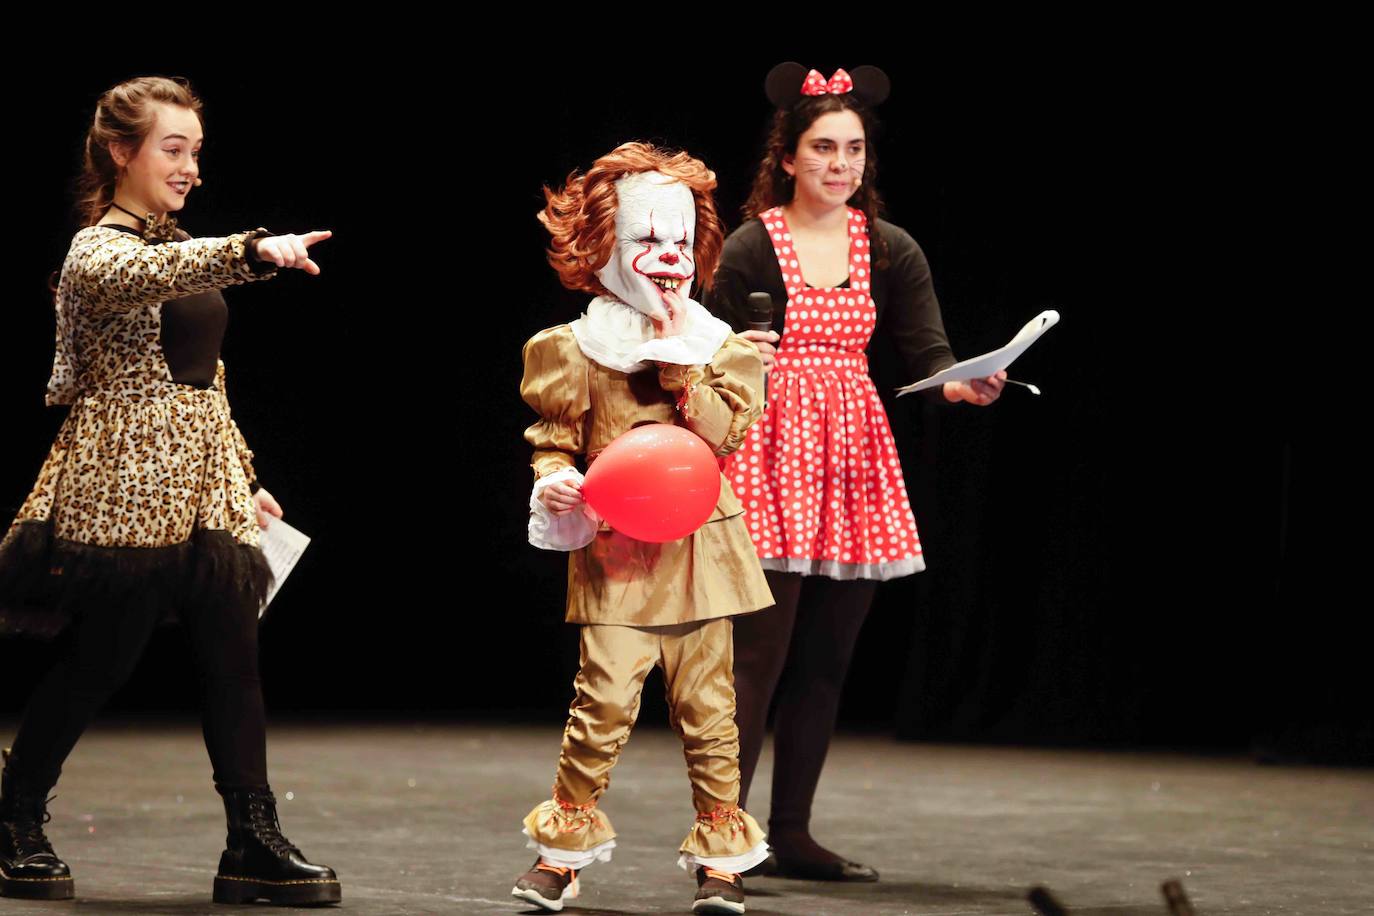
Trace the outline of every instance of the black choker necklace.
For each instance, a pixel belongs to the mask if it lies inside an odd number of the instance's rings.
[[[112,206],[117,209],[137,219],[141,222],[146,222],[145,218],[128,210],[117,203],[112,201]]]
[[[151,213],[140,216],[112,201],[111,206],[133,217],[143,223],[145,227],[142,233],[145,240],[152,241],[174,241],[177,237],[177,224],[176,219],[165,215],[160,218]]]

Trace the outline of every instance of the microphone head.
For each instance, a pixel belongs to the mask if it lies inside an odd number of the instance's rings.
[[[767,293],[755,292],[748,295],[748,303],[749,323],[752,328],[759,330],[767,330],[771,327],[773,315],[773,298]]]

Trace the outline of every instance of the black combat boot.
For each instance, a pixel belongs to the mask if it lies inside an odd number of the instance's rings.
[[[0,779],[0,896],[35,899],[69,899],[74,897],[74,884],[68,865],[57,857],[43,830],[43,826],[51,816],[46,812],[47,792],[51,785],[37,786],[25,784],[12,767],[9,749],[4,749],[4,772]]]
[[[224,800],[228,826],[227,847],[222,856],[214,884],[213,900],[218,903],[238,904],[261,899],[273,904],[294,905],[335,903],[341,901],[341,886],[333,869],[308,863],[299,849],[281,835],[274,796],[269,788],[217,787]]]

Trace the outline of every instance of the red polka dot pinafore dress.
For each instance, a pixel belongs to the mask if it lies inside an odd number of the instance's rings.
[[[771,239],[789,297],[775,366],[768,375],[766,409],[740,449],[726,461],[726,475],[745,506],[748,527],[763,568],[844,579],[889,579],[925,569],[921,548],[889,422],[868,371],[865,349],[876,325],[876,309],[870,297],[871,266],[865,214],[849,209],[850,267],[849,287],[817,289],[805,285],[780,207],[759,215]]]

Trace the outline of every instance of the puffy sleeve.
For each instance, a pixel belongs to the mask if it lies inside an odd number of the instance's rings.
[[[89,244],[74,247],[64,268],[64,282],[71,285],[76,296],[92,314],[115,314],[200,292],[206,292],[275,275],[275,266],[254,260],[249,253],[251,240],[271,235],[267,230],[260,229],[219,238],[194,238],[151,245],[133,234],[111,229]]]
[[[757,346],[732,332],[708,364],[697,366],[663,364],[659,371],[660,386],[667,390],[679,393],[678,409],[684,425],[706,441],[717,456],[729,455],[743,444],[747,431],[762,414],[763,367]]]
[[[570,327],[563,325],[539,332],[523,347],[524,373],[521,384],[521,397],[539,416],[539,420],[525,430],[524,439],[535,448],[532,464],[536,479],[573,465],[573,455],[584,451],[584,418],[590,407],[586,358],[582,354]]]
[[[573,456],[584,451],[585,422],[590,406],[587,363],[569,326],[563,325],[540,332],[527,342],[523,350],[524,372],[521,384],[521,397],[540,417],[525,432],[524,437],[535,450],[531,462],[535,480],[530,499],[529,540],[536,547],[555,550],[575,550],[595,539],[600,520],[585,502],[580,509],[559,516],[549,511],[538,498],[542,490],[555,482],[582,483],[583,475],[575,468]]]

